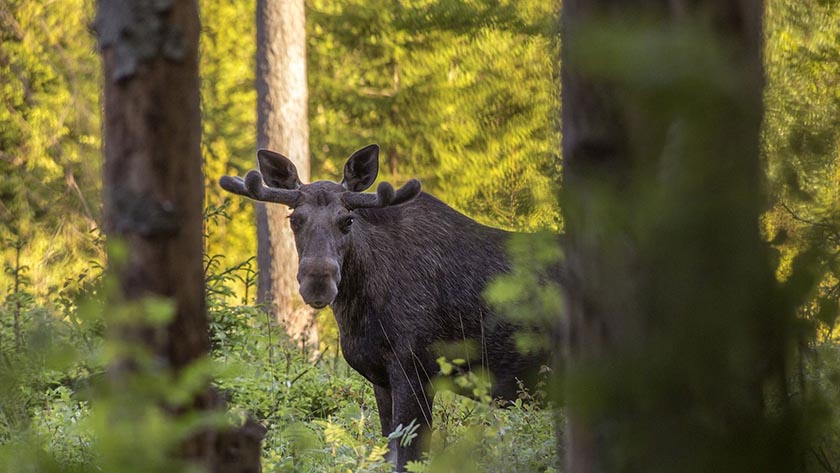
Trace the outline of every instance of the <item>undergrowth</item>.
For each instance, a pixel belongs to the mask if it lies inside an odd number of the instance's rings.
[[[106,302],[111,282],[97,265],[52,290],[49,300],[31,294],[26,267],[13,261],[4,268],[14,281],[0,301],[0,472],[124,472],[194,471],[172,454],[181,440],[197,429],[241,423],[251,417],[267,428],[261,451],[264,472],[386,472],[392,469],[385,459],[387,440],[382,435],[371,385],[344,362],[335,336],[324,336],[317,354],[298,347],[253,300],[256,273],[252,259],[230,265],[220,256],[205,257],[208,310],[213,359],[186,368],[177,378],[139,350],[108,340],[104,313],[111,317],[139,317],[165,324],[172,306],[167,301],[151,299],[134,304]],[[430,457],[407,465],[410,472],[548,472],[561,470],[555,426],[563,424],[558,411],[536,407],[547,403],[544,386],[531,393],[522,390],[518,401],[501,409],[489,398],[487,381],[469,373],[448,379],[459,391],[469,391],[477,401],[456,395],[438,384]],[[798,377],[803,387],[791,386],[791,396],[820,396],[825,435],[813,440],[806,455],[809,471],[840,471],[838,447],[840,399],[835,395],[840,373],[836,341],[827,339],[815,345],[812,359],[805,359]],[[173,421],[162,406],[184,406],[210,376],[227,403],[226,412]],[[516,277],[499,281],[502,290],[493,301],[507,311],[517,309],[545,312],[555,301],[515,287]],[[118,357],[131,356],[138,370],[122,383],[125,389],[114,389],[105,367]],[[391,435],[410,442],[416,426],[406,424]],[[458,360],[440,359],[441,373],[457,373]],[[335,334],[331,314],[321,314],[322,333]],[[224,218],[223,207],[212,218]],[[12,242],[25,252],[25,243]]]
[[[206,257],[205,264],[213,363],[190,367],[181,378],[172,380],[141,355],[136,361],[141,368],[127,383],[127,392],[115,392],[102,381],[115,352],[125,357],[128,349],[111,345],[106,338],[102,314],[107,311],[127,311],[165,323],[169,309],[165,301],[150,301],[137,307],[113,307],[104,302],[108,281],[101,268],[94,267],[56,289],[51,300],[40,300],[27,292],[26,267],[6,267],[7,272],[18,272],[15,286],[7,291],[0,309],[0,471],[31,472],[142,471],[186,471],[184,465],[168,460],[168,454],[186,434],[203,425],[217,425],[220,419],[167,420],[159,404],[175,405],[188,399],[202,377],[213,375],[217,389],[227,401],[227,423],[239,424],[250,416],[267,428],[262,451],[263,472],[305,471],[386,472],[393,468],[385,459],[388,439],[382,436],[372,386],[345,363],[334,340],[321,346],[317,355],[296,346],[253,300],[256,275],[252,259],[228,266],[220,256]],[[496,408],[486,395],[481,403],[440,390],[435,405],[432,445],[429,459],[409,465],[412,472],[465,471],[558,471],[553,411],[537,408],[534,397],[546,394],[522,392],[522,399],[504,409]],[[486,389],[479,380],[466,376],[455,380],[463,387]],[[413,438],[414,426],[408,425],[393,434],[407,441]]]

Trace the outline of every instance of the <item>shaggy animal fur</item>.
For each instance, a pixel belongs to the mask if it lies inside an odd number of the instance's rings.
[[[420,185],[415,179],[396,191],[387,183],[381,183],[375,195],[360,193],[374,182],[378,168],[378,146],[372,145],[356,152],[348,161],[342,183],[321,181],[306,185],[299,183],[293,163],[281,155],[263,150],[258,153],[262,174],[252,170],[245,180],[225,176],[220,183],[227,190],[259,200],[282,203],[295,209],[290,219],[301,263],[298,277],[305,302],[316,307],[331,305],[339,327],[341,348],[347,363],[373,384],[384,436],[414,420],[419,423],[419,438],[408,446],[401,446],[398,438],[390,441],[390,458],[400,471],[408,461],[420,459],[428,444],[434,396],[432,382],[439,374],[438,357],[464,358],[466,369],[481,369],[491,374],[493,398],[512,400],[517,396],[518,381],[532,382],[539,367],[547,361],[546,353],[523,355],[515,346],[514,335],[519,327],[495,313],[481,295],[492,278],[509,270],[505,244],[511,233],[478,224],[427,193],[420,192]]]

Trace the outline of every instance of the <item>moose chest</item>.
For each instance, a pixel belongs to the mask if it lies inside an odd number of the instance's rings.
[[[337,310],[335,314],[339,329],[340,345],[345,359],[351,367],[372,383],[382,386],[388,386],[388,362],[391,352],[389,348],[395,341],[387,338],[379,324],[370,320],[354,320]]]

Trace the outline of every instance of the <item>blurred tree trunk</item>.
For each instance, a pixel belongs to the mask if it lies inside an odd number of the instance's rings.
[[[762,203],[759,153],[762,101],[762,1],[564,0],[562,16],[562,122],[567,265],[571,276],[564,333],[567,356],[565,458],[568,473],[611,471],[795,471],[799,451],[797,423],[786,403],[786,351],[789,347],[793,310],[776,291],[768,256],[757,226]]]
[[[279,152],[290,158],[296,164],[301,182],[308,182],[310,177],[309,152],[308,97],[306,66],[305,10],[303,0],[257,0],[257,67],[256,78],[258,97],[257,146]],[[315,321],[315,311],[304,304],[298,292],[297,272],[298,258],[292,233],[286,218],[289,212],[285,206],[256,203],[259,280],[258,278],[258,301],[269,304],[273,308],[276,319],[294,339],[317,347],[318,339]]]
[[[110,241],[125,243],[128,253],[124,258],[112,253],[109,267],[119,280],[119,298],[129,302],[151,297],[163,297],[174,302],[173,319],[159,328],[148,320],[132,320],[112,329],[110,335],[130,343],[141,343],[176,372],[209,355],[210,344],[206,314],[202,257],[203,244],[202,225],[204,186],[200,145],[201,131],[199,99],[198,52],[199,18],[195,0],[178,0],[171,3],[139,4],[117,0],[98,0],[95,24],[104,67],[104,161],[103,182],[105,225]],[[194,435],[183,444],[179,455],[214,472],[252,472],[259,470],[259,430],[250,425],[243,429],[225,432],[207,431]],[[200,411],[223,408],[223,402],[208,387],[194,401],[192,408]],[[115,374],[131,367],[114,367]]]

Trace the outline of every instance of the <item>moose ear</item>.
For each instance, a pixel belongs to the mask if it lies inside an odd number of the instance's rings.
[[[350,191],[357,192],[363,191],[370,187],[376,179],[378,172],[378,166],[379,146],[376,144],[371,144],[353,153],[345,165],[344,170],[344,176],[341,185]]]
[[[297,169],[291,160],[278,153],[264,149],[260,149],[257,153],[259,166],[264,182],[270,187],[285,189],[295,189],[299,188],[301,184],[298,177]]]

